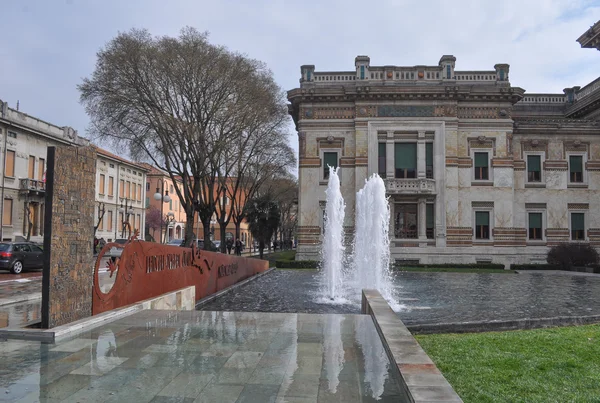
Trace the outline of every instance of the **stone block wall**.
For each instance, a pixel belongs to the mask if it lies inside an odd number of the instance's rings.
[[[91,316],[92,312],[93,268],[93,255],[92,251],[95,201],[96,151],[91,147],[64,147],[48,147],[48,153],[46,185],[44,251],[45,250],[42,295],[42,328],[52,328]]]

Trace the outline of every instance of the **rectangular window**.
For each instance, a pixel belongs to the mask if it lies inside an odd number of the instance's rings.
[[[111,176],[109,176],[108,183],[108,196],[113,196],[114,194],[114,189],[113,191],[114,185],[114,178]]]
[[[45,168],[45,159],[41,158],[39,158],[38,163],[38,180],[42,181],[44,180]]]
[[[136,223],[136,229],[141,230],[141,215],[139,214],[137,214]]]
[[[10,177],[14,177],[15,173],[15,151],[11,150],[7,150],[6,153],[6,161],[5,172],[5,176]]]
[[[99,183],[99,187],[98,192],[100,195],[104,195],[105,193],[105,176],[104,174],[100,174]]]
[[[529,221],[528,225],[529,239],[532,240],[542,240],[542,213],[538,212],[533,213],[529,213],[528,221]]]
[[[418,204],[396,204],[395,208],[394,237],[400,239],[414,239],[418,238]]]
[[[137,201],[141,201],[142,199],[142,186],[141,184],[137,184]]]
[[[35,179],[35,156],[29,156],[28,173],[28,178],[33,179]]]
[[[386,143],[378,143],[378,173],[381,178],[386,178]]]
[[[150,182],[147,182],[146,185],[146,191],[150,191]]]
[[[571,240],[585,240],[585,219],[584,213],[571,213]]]
[[[338,164],[338,159],[337,152],[324,152],[323,155],[323,178],[325,179],[329,179],[329,165],[333,168],[337,168]]]
[[[173,199],[170,199],[169,204],[169,210],[171,210],[172,212],[173,208]]]
[[[395,143],[395,178],[416,178],[417,158],[417,143]]]
[[[365,79],[365,66],[363,65],[361,66],[360,67],[360,77],[361,79]]]
[[[146,208],[150,207],[150,198],[148,197],[146,197],[146,205],[145,203]]]
[[[119,182],[119,194],[118,196],[122,198],[124,197],[124,181],[122,178]]]
[[[108,211],[107,214],[107,229],[109,232],[113,230],[113,215],[112,211]]]
[[[541,182],[541,156],[537,155],[527,155],[527,166],[528,182]]]
[[[428,239],[434,239],[435,218],[434,213],[434,204],[427,204],[426,207],[426,235]]]
[[[486,211],[477,211],[475,214],[475,239],[490,239],[490,230],[489,219],[490,213]]]
[[[17,134],[16,132],[8,131],[8,137],[17,138]]]
[[[426,178],[433,179],[433,143],[426,143]]]
[[[475,152],[474,155],[475,179],[478,180],[489,180],[489,169],[488,152]]]
[[[583,182],[583,156],[569,156],[569,160],[570,182],[579,182],[579,183]]]
[[[9,226],[13,224],[13,200],[11,199],[4,199],[3,214],[3,220],[2,224],[5,225]]]
[[[174,191],[173,186],[171,183],[170,188],[170,192],[172,195]]]
[[[131,183],[130,181],[126,181],[125,189],[125,193],[124,193],[123,197],[130,198],[131,190]]]

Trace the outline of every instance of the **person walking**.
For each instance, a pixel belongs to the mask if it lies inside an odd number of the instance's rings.
[[[242,244],[240,240],[238,239],[236,239],[235,244],[235,253],[237,256],[241,256]]]

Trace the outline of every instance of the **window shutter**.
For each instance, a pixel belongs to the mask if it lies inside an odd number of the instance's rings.
[[[11,150],[7,150],[6,153],[6,167],[5,172],[6,170],[5,176],[12,177],[14,177],[15,171],[15,151]]]
[[[570,156],[570,172],[580,173],[583,172],[583,160],[581,156]]]
[[[415,143],[395,143],[395,169],[416,169],[417,148]]]
[[[540,172],[541,170],[541,160],[540,156],[536,155],[530,155],[528,156],[527,157],[527,166],[528,172]]]
[[[324,155],[324,167],[330,166],[334,168],[337,168],[338,164],[337,152],[325,152]]]
[[[433,143],[426,143],[426,166],[433,166]]]
[[[432,204],[427,204],[426,207],[426,228],[433,228],[434,226],[434,205]]]
[[[477,152],[475,153],[474,154],[474,159],[475,167],[478,168],[484,167],[488,167],[488,153],[486,152]]]
[[[489,226],[489,212],[476,212],[476,226],[482,226],[480,225]]]
[[[542,213],[529,213],[529,228],[542,228]]]
[[[584,223],[584,213],[572,213],[571,216],[571,230],[574,231],[581,230],[582,232],[585,228]]]

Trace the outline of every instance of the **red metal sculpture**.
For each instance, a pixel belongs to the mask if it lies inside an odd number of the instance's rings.
[[[138,231],[125,244],[109,243],[105,245],[98,256],[95,266],[92,311],[94,315],[99,313],[129,305],[192,285],[196,288],[196,301],[201,299],[238,282],[268,269],[268,262],[263,260],[240,257],[201,250],[194,246],[187,248],[137,240]],[[114,247],[122,249],[121,256],[106,263],[111,276],[116,275],[113,287],[106,294],[102,291],[99,279],[99,271],[102,257]]]

